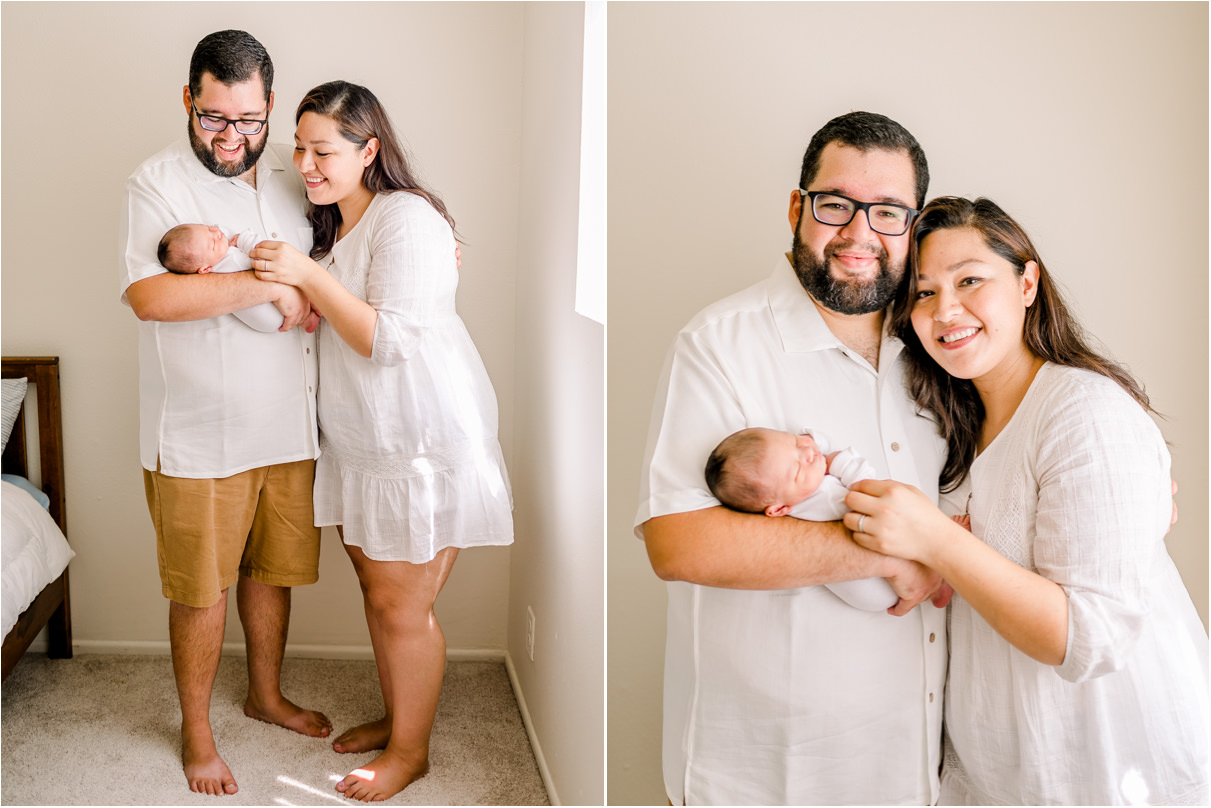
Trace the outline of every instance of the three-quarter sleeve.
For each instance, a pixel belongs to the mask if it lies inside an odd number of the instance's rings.
[[[453,232],[445,220],[424,198],[405,192],[390,194],[376,219],[369,242],[370,264],[366,281],[366,302],[378,312],[370,361],[385,366],[398,365],[413,356],[423,341],[427,326],[441,318],[454,316],[453,292],[458,282]]]
[[[1143,409],[1111,381],[1100,378],[1096,383],[1083,382],[1080,392],[1054,396],[1050,413],[1040,427],[1035,473],[1039,486],[1034,562],[1039,573],[1063,587],[1068,601],[1068,632],[1065,659],[1055,670],[1065,681],[1082,682],[1120,669],[1133,650],[1142,629],[1148,608],[1145,595],[1170,518],[1170,459],[1162,437]]]

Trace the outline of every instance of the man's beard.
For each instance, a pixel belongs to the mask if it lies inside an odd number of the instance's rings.
[[[187,122],[190,143],[195,154],[207,169],[217,176],[230,178],[239,177],[254,167],[267,145],[268,123],[263,126],[261,139],[257,145],[252,144],[248,137],[241,135],[244,139],[244,157],[236,163],[221,161],[214,151],[216,147],[213,140],[208,148],[194,131],[191,117]]]
[[[904,266],[893,268],[886,250],[880,244],[875,255],[878,261],[878,271],[873,280],[835,279],[830,272],[830,261],[836,252],[853,247],[853,243],[833,243],[825,248],[822,260],[804,243],[796,228],[792,253],[794,269],[803,288],[820,304],[837,313],[848,315],[861,315],[883,310],[894,300],[904,274]]]

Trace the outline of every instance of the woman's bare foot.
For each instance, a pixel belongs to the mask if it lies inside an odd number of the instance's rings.
[[[327,737],[333,728],[328,718],[320,712],[304,709],[283,698],[277,704],[263,705],[254,703],[253,697],[249,694],[244,707],[245,716],[284,727],[311,737]]]
[[[217,796],[234,794],[238,791],[238,787],[228,767],[218,754],[212,739],[208,738],[188,739],[183,735],[182,761],[184,772],[192,792]]]
[[[385,716],[379,719],[359,725],[344,732],[333,743],[333,749],[339,753],[361,753],[379,749],[385,749],[390,738],[391,730],[391,723],[389,718]]]
[[[387,799],[401,791],[411,783],[423,777],[428,772],[429,766],[427,755],[417,760],[399,754],[390,750],[385,750],[380,756],[366,765],[351,772],[336,785],[336,789],[348,797],[364,801],[379,801]]]

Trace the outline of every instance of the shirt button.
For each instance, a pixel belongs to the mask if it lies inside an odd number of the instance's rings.
[[[929,636],[929,642],[931,643],[935,642],[936,637],[935,633],[931,633]]]
[[[934,702],[934,694],[931,692],[928,697],[930,703]]]
[[[310,386],[309,385],[308,390],[309,393],[312,392],[312,387]]]
[[[894,453],[900,451],[900,444],[897,442],[892,442],[890,447]]]
[[[275,232],[273,232],[272,234],[271,232],[271,237],[276,239],[278,236],[279,235]]]
[[[310,352],[310,348],[309,347],[305,349],[307,354],[311,353]]]

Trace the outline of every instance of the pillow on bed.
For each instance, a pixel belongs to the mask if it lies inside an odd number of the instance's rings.
[[[2,406],[0,406],[0,429],[2,429],[3,439],[0,445],[0,452],[6,445],[10,435],[24,399],[28,382],[27,378],[2,379]]]
[[[31,482],[27,479],[17,475],[4,473],[6,474],[0,474],[0,480],[14,485],[30,494],[38,504],[49,511],[50,499],[48,495],[39,489]]]

